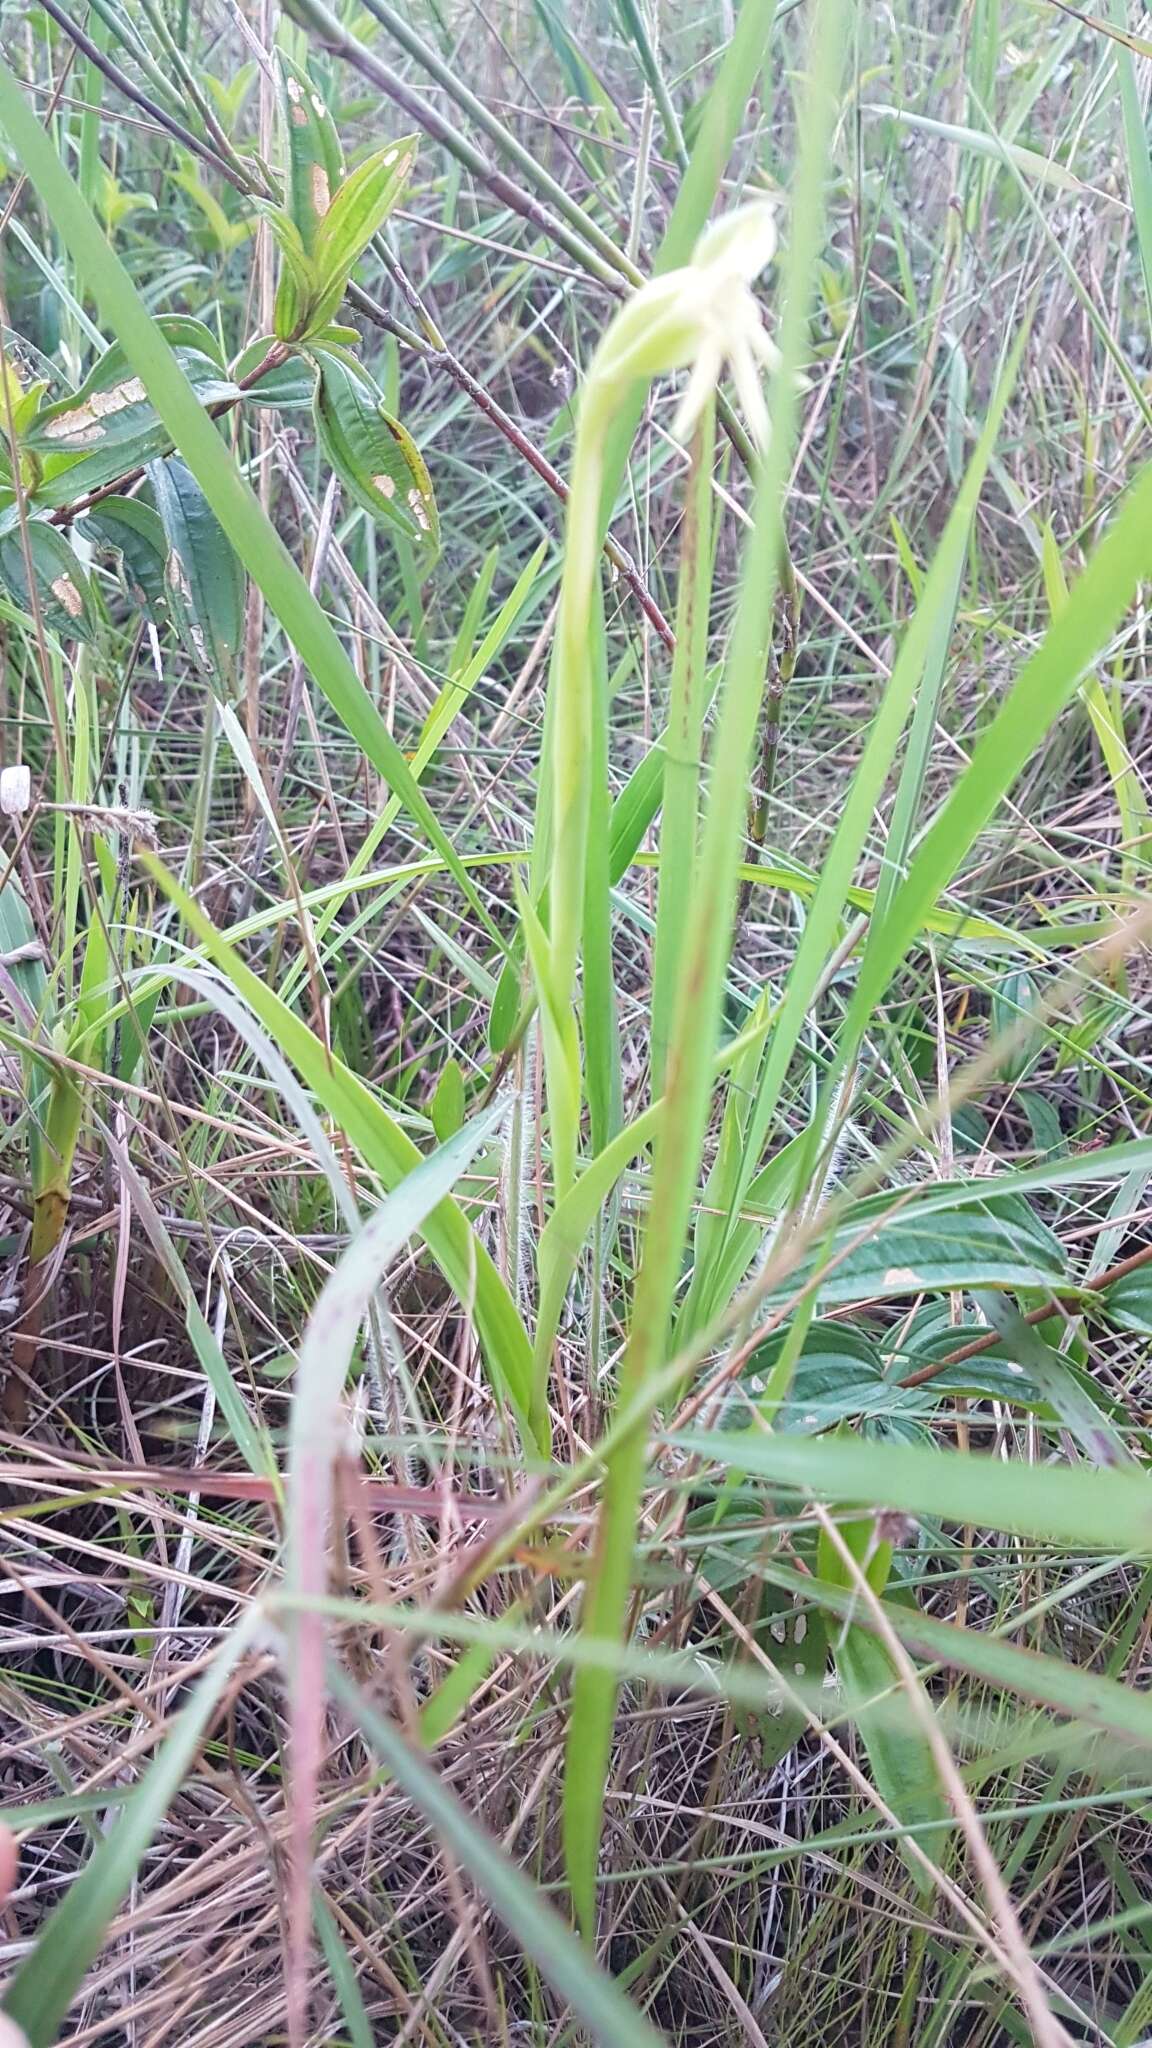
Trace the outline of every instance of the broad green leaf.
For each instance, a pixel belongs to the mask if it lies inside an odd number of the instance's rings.
[[[66,401],[67,410],[59,414],[61,431],[56,441],[50,438],[51,422],[41,438],[41,421],[37,420],[37,436],[29,436],[27,445],[41,472],[34,492],[37,504],[53,508],[68,504],[168,451],[172,439],[143,391],[141,380],[130,372],[118,347],[107,352],[94,376],[112,374],[104,369],[112,356],[117,375],[109,389],[93,394],[82,409],[73,401]],[[174,353],[203,406],[229,402],[240,396],[236,386],[205,351],[176,345]],[[98,415],[102,400],[120,401],[109,414]],[[200,324],[181,320],[181,328]]]
[[[0,532],[0,588],[7,591],[20,609],[31,617],[35,601],[46,627],[66,639],[90,640],[95,634],[97,622],[89,580],[63,533],[41,520],[28,518],[26,529],[27,550],[33,576],[30,588],[24,538],[16,522],[14,509],[4,515]]]
[[[1105,1466],[1123,1465],[1131,1462],[1122,1439],[1073,1370],[1072,1361],[1061,1354],[1001,1296],[976,1291],[976,1302],[987,1319],[1000,1335],[1004,1352],[1015,1362],[1022,1366],[1060,1419],[1094,1463]]]
[[[320,223],[310,252],[317,276],[318,298],[310,309],[309,330],[329,319],[343,297],[352,270],[369,243],[398,203],[415,159],[416,137],[408,136],[377,151],[351,173],[334,196],[328,211]]]
[[[1021,969],[1005,976],[992,991],[991,1028],[994,1039],[1013,1032],[1017,1040],[1000,1055],[999,1076],[1009,1085],[1021,1083],[1034,1066],[1043,1041],[1043,1027],[1036,1023],[1023,1039],[1019,1035],[1022,1027],[1035,1015],[1038,1004],[1038,994],[1034,977]]]
[[[894,1208],[890,1194],[857,1205],[826,1246],[797,1273],[789,1275],[774,1292],[776,1298],[789,1296],[813,1273],[821,1274],[816,1288],[820,1302],[837,1305],[916,1293],[961,1288],[1051,1288],[1069,1285],[1061,1244],[1021,1200],[1009,1197],[989,1197],[932,1217],[930,1222],[916,1214],[915,1204],[904,1211]]]
[[[408,432],[385,409],[382,397],[367,374],[327,350],[316,352],[320,375],[313,409],[320,448],[352,498],[375,518],[395,526],[423,550],[439,551],[439,521],[428,471]]]
[[[49,986],[40,942],[14,861],[8,860],[0,880],[0,954],[5,958],[11,988],[15,990],[16,1004],[9,998],[8,1009],[19,1007],[18,1016],[30,1038],[37,1036],[42,1024],[52,1024]],[[42,1185],[47,1102],[52,1082],[46,1069],[23,1053],[22,1064],[28,1111],[28,1154],[32,1186]]]
[[[1044,1542],[1097,1547],[1122,1554],[1152,1554],[1152,1479],[1134,1468],[1053,1467],[1003,1461],[984,1455],[950,1453],[918,1446],[845,1438],[794,1439],[756,1429],[731,1432],[681,1431],[671,1439],[678,1447],[730,1468],[827,1499],[863,1503],[958,1523],[999,1528]]]
[[[462,1069],[455,1057],[450,1057],[445,1063],[438,1080],[431,1106],[431,1118],[437,1138],[444,1143],[454,1136],[463,1123],[465,1106],[465,1089]]]
[[[1142,1267],[1119,1279],[1096,1299],[1099,1311],[1106,1319],[1120,1328],[1142,1334],[1152,1336],[1152,1267]]]
[[[103,499],[84,516],[82,526],[98,548],[114,551],[120,558],[124,585],[128,594],[153,622],[162,623],[168,616],[168,587],[165,574],[169,551],[162,522],[155,509],[140,500],[114,497]]]
[[[150,477],[167,545],[165,578],[172,614],[192,654],[216,686],[226,690],[232,683],[243,633],[245,581],[242,565],[190,470],[177,456],[152,465]]]
[[[880,1354],[872,1340],[846,1323],[813,1321],[806,1332],[786,1397],[771,1418],[773,1427],[791,1433],[807,1434],[822,1431],[849,1417],[886,1414],[902,1408],[922,1410],[932,1403],[886,1378]],[[745,1399],[733,1399],[725,1419],[731,1428],[744,1427],[749,1420],[747,1400],[755,1404],[769,1386],[772,1374],[789,1338],[782,1331],[753,1353],[739,1383]]]
[[[99,445],[120,447],[152,432],[163,431],[141,380],[133,371],[121,347],[113,343],[78,390],[53,404],[42,408],[24,435],[25,446],[42,454],[86,452]],[[210,405],[237,397],[236,387],[216,360],[212,335],[200,323],[181,316],[157,322],[203,404]],[[189,329],[196,330],[195,344],[188,339]]]
[[[832,1644],[837,1672],[851,1701],[851,1713],[865,1745],[874,1783],[892,1812],[913,1831],[933,1829],[933,1841],[950,1816],[930,1746],[907,1701],[892,1658],[885,1644],[860,1624],[849,1624]],[[921,1893],[929,1891],[930,1882],[918,1859],[906,1857]]]

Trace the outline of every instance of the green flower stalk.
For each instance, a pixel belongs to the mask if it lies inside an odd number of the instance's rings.
[[[525,922],[541,1001],[556,1197],[561,1198],[575,1178],[580,1098],[580,1051],[573,1006],[583,924],[593,741],[593,680],[590,665],[590,622],[594,613],[606,447],[612,423],[636,382],[686,368],[691,372],[672,427],[677,438],[688,441],[727,366],[755,442],[763,448],[769,428],[762,373],[778,361],[751,286],[776,253],[775,210],[765,201],[734,210],[704,232],[688,265],[654,279],[639,289],[610,323],[593,357],[585,383],[575,443],[549,710],[549,769],[538,814],[541,840],[550,843],[547,940],[530,912]]]

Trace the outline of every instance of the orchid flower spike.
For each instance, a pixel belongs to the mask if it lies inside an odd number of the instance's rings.
[[[749,429],[760,448],[768,439],[768,411],[763,388],[763,370],[778,365],[779,356],[764,328],[761,308],[749,287],[773,259],[777,241],[774,205],[760,200],[732,211],[707,228],[697,243],[690,263],[644,284],[611,323],[598,350],[592,376],[603,383],[614,402],[621,386],[639,376],[650,377],[685,367],[691,372],[671,429],[678,439],[687,440],[727,364]]]

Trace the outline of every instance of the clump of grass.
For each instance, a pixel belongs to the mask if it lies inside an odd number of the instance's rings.
[[[29,2042],[640,2041],[1137,2044],[1147,2033],[1149,1346],[1148,715],[1142,686],[1152,545],[1146,44],[1115,21],[975,0],[957,26],[914,6],[578,10],[328,12],[74,11],[54,0],[5,40],[0,120],[10,165],[0,330],[4,820],[0,854],[0,1043],[4,1055],[3,1818],[20,1839],[3,1940],[4,2012]]]

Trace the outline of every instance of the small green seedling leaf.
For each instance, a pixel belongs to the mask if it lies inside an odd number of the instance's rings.
[[[286,211],[273,206],[265,206],[262,211],[279,249],[282,260],[274,307],[273,324],[276,339],[283,341],[296,340],[308,325],[310,309],[317,296],[317,275],[296,223]]]
[[[177,457],[153,464],[149,472],[167,547],[165,578],[172,615],[194,658],[219,688],[227,688],[232,679],[243,632],[245,583],[242,566],[190,471]]]
[[[446,1143],[463,1125],[465,1106],[465,1090],[463,1073],[456,1058],[449,1058],[438,1080],[431,1104],[431,1119],[436,1136],[441,1143]]]
[[[314,410],[317,433],[323,452],[349,495],[376,519],[387,522],[433,554],[439,550],[439,522],[429,473],[410,435],[385,409],[381,395],[367,374],[328,350],[317,352],[320,374]]]
[[[271,406],[281,411],[304,410],[312,405],[316,383],[315,369],[302,355],[293,354],[264,374],[245,391],[245,405]],[[275,336],[263,336],[249,343],[233,363],[231,374],[239,384],[258,367],[274,344]]]
[[[1100,1308],[1107,1319],[1117,1327],[1152,1337],[1152,1267],[1143,1267],[1121,1277],[1100,1298]]]
[[[96,631],[96,617],[89,581],[66,538],[55,528],[39,520],[27,522],[27,544],[36,601],[45,626],[66,638],[90,641]],[[33,605],[23,539],[11,507],[4,517],[4,529],[0,536],[0,587],[10,595],[22,612],[32,615]]]
[[[1026,1021],[1035,1017],[1040,1005],[1034,977],[1023,969],[1006,975],[993,990],[991,1008],[991,1026],[994,1039],[1013,1032],[1016,1041],[1004,1050],[999,1061],[999,1072],[1003,1081],[1011,1085],[1022,1082],[1035,1065],[1043,1043],[1043,1027],[1038,1023],[1022,1037],[1021,1030]]]

